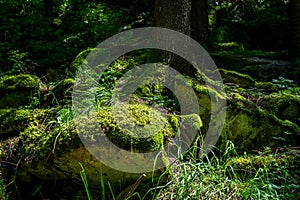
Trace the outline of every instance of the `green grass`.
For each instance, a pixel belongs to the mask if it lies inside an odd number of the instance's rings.
[[[262,152],[250,155],[238,155],[233,144],[234,143],[228,142],[226,150],[222,152],[214,151],[200,159],[196,160],[192,159],[187,160],[186,156],[182,156],[172,164],[169,171],[164,172],[172,174],[166,184],[157,183],[157,187],[148,190],[144,196],[136,192],[126,199],[153,200],[168,200],[172,199],[177,200],[203,199],[207,200],[224,199],[266,199],[283,200],[296,199],[300,197],[300,183],[299,179],[300,173],[299,167],[300,163],[300,148],[278,149],[273,153],[271,149],[267,148]],[[104,191],[104,186],[102,186],[102,192],[109,192],[113,194],[112,190]]]
[[[214,154],[210,156],[205,156],[203,159],[196,162],[179,160],[171,167],[173,175],[169,182],[164,188],[160,189],[155,199],[244,199],[295,199],[299,197],[300,191],[299,179],[300,171],[296,169],[300,165],[299,156],[299,152],[287,150],[278,155],[274,154],[268,149],[264,152],[260,152],[261,155],[237,155],[233,143],[228,143],[227,149],[219,156]]]

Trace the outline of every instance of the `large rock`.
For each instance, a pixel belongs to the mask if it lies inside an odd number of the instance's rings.
[[[276,148],[279,146],[296,145],[300,138],[299,118],[299,99],[294,95],[282,93],[281,92],[275,93],[276,87],[270,83],[258,83],[249,77],[238,73],[234,73],[226,71],[226,75],[223,75],[224,81],[234,83],[234,87],[226,87],[227,92],[227,107],[225,123],[218,142],[218,147],[222,148],[226,146],[227,141],[232,141],[235,145],[238,151],[245,151],[260,150],[267,146],[269,147]],[[204,86],[194,83],[193,87],[199,99],[200,111],[200,116],[203,122],[202,133],[206,133],[209,127],[208,126],[211,120],[218,120],[211,116],[211,96],[218,97],[218,94],[209,95],[209,93],[216,93],[216,91],[212,91]],[[263,95],[259,93],[261,88],[267,93]],[[257,92],[260,96],[255,93],[254,87],[257,87]],[[247,86],[252,85],[251,89]]]
[[[40,81],[39,81],[38,77],[28,74],[20,74],[20,75],[5,77],[0,79],[0,108],[2,108],[11,107],[16,108],[20,106],[28,106],[33,98],[38,96],[39,89],[39,85]]]
[[[97,144],[97,135],[91,135],[90,132],[84,132],[84,128],[80,128],[80,126],[87,127],[87,131],[92,130],[97,130],[100,126],[113,143],[124,149],[136,152],[147,152],[161,149],[163,145],[168,143],[169,139],[176,134],[175,130],[178,130],[178,124],[179,117],[173,116],[168,116],[169,121],[161,121],[165,124],[162,130],[154,134],[148,135],[147,131],[142,131],[144,126],[152,123],[151,118],[164,120],[157,111],[155,112],[143,105],[132,105],[127,108],[136,125],[129,123],[128,130],[123,130],[116,126],[116,122],[112,116],[112,110],[108,107],[100,109],[96,114],[98,124],[89,123],[92,118],[80,117],[76,123],[77,128],[82,131],[81,136],[91,141],[89,150],[84,147],[79,139],[74,120],[66,120],[66,116],[69,111],[64,108],[57,111],[60,115],[54,114],[53,110],[19,110],[18,112],[23,113],[27,121],[22,127],[15,130],[18,139],[8,146],[3,145],[4,149],[1,156],[3,163],[17,163],[21,158],[22,162],[17,166],[17,176],[20,192],[24,194],[34,190],[37,186],[46,191],[49,183],[57,182],[58,185],[63,184],[73,185],[75,189],[80,184],[81,191],[74,191],[67,187],[63,191],[59,188],[54,189],[68,196],[74,196],[84,193],[84,189],[81,175],[82,167],[81,169],[80,162],[84,168],[91,189],[95,188],[99,190],[100,180],[100,176],[113,187],[116,194],[130,185],[134,184],[141,175],[141,173],[130,173],[122,172],[105,165],[93,156],[89,151],[94,151],[98,151],[102,148]],[[112,151],[111,156],[106,159],[122,160],[122,165],[132,165],[131,161],[126,159],[122,152]],[[197,127],[201,127],[201,121],[199,117],[189,116],[191,117],[182,117],[186,124]],[[3,119],[11,122],[4,124],[8,128],[20,119],[9,115],[3,115]],[[152,172],[146,173],[146,181],[152,181],[153,175],[158,178],[163,172],[158,171],[153,174]],[[141,166],[149,161],[141,155],[135,162]],[[119,123],[125,123],[129,119],[121,116]],[[161,157],[162,161],[167,166],[168,163],[166,158]],[[49,197],[54,198],[54,193],[49,193]],[[149,130],[156,127],[152,126],[148,126]],[[143,137],[139,137],[135,134],[142,134]],[[5,171],[12,168],[4,167]],[[121,107],[117,110],[125,109],[125,107]],[[137,130],[138,132],[132,132],[129,130]],[[32,113],[42,113],[42,115],[34,114]],[[9,156],[12,151],[14,156]]]

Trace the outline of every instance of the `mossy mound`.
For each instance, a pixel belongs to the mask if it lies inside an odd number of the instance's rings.
[[[279,118],[283,120],[288,120],[299,125],[297,126],[300,126],[300,99],[294,95],[289,94],[285,94],[277,95],[279,94],[276,94],[272,95],[266,96],[261,104],[261,106],[265,109],[270,113],[275,115]]]
[[[0,122],[1,120],[0,129],[0,138],[3,139],[16,136],[18,135],[27,128],[30,124],[31,123],[42,120],[45,116],[45,110],[41,110],[37,109],[36,110],[14,109],[0,109]]]
[[[20,75],[5,77],[0,79],[0,108],[8,108],[6,107],[15,108],[21,106],[27,106],[29,105],[31,100],[34,96],[38,96],[40,82],[38,77],[32,75],[26,74],[20,74]]]
[[[227,113],[226,120],[219,142],[222,149],[228,140],[235,142],[237,150],[242,152],[244,151],[248,152],[254,150],[261,150],[266,146],[274,148],[280,146],[293,145],[297,145],[297,142],[300,138],[300,131],[299,127],[291,122],[278,119],[276,116],[268,114],[263,111],[259,108],[254,105],[256,104],[249,103],[250,105],[246,105],[245,101],[243,107],[238,103],[231,103],[227,108]]]
[[[250,178],[253,178],[253,176],[259,176],[257,177],[263,176],[267,174],[274,174],[276,179],[277,179],[275,183],[279,181],[280,182],[285,180],[287,176],[299,177],[300,173],[298,168],[300,160],[300,154],[299,149],[295,148],[283,148],[277,149],[275,153],[269,148],[267,148],[259,152],[259,154],[255,154],[250,156],[244,155],[246,156],[236,156],[230,160],[227,164],[228,168],[228,173],[231,175],[237,176],[243,180]],[[292,172],[295,174],[283,174],[288,172]],[[293,184],[298,184],[298,180],[292,180],[296,182]]]
[[[225,147],[228,140],[233,141],[238,151],[245,151],[260,150],[267,146],[274,148],[279,146],[296,145],[298,140],[300,139],[300,130],[295,121],[299,119],[297,108],[298,104],[298,100],[296,101],[295,96],[277,93],[278,99],[271,96],[269,100],[264,100],[264,97],[257,97],[259,93],[256,93],[251,89],[237,87],[226,87],[227,99],[227,109],[224,127],[221,133],[217,146],[223,148]],[[209,127],[208,126],[211,120],[217,120],[211,117],[211,96],[217,97],[219,95],[209,95],[209,92],[217,92],[215,91],[211,91],[204,86],[194,83],[193,87],[199,100],[200,116],[203,121],[202,133],[206,133]],[[276,89],[273,84],[260,84],[251,81],[254,87],[259,84],[261,87],[269,87],[270,90]],[[270,106],[273,110],[272,112],[267,109],[262,109],[261,101],[266,103],[265,107]],[[285,117],[280,113],[286,113]],[[293,121],[289,119],[293,117]],[[273,109],[271,105],[275,106]],[[294,110],[290,112],[291,108]],[[214,102],[218,102],[215,99]],[[271,102],[272,99],[273,105]]]
[[[256,82],[255,84],[255,88],[257,88],[259,90],[265,91],[269,93],[276,92],[278,92],[279,88],[278,86],[270,82]]]
[[[11,117],[12,111],[3,110],[2,119],[10,123],[4,123],[11,126],[19,120],[26,122],[22,127],[15,131],[18,138],[12,146],[0,145],[8,149],[3,151],[1,157],[6,158],[8,162],[15,163],[22,157],[22,161],[18,167],[17,174],[19,184],[23,184],[31,183],[35,188],[38,184],[42,188],[47,187],[44,183],[59,180],[59,182],[77,185],[82,183],[80,173],[81,169],[79,163],[83,165],[89,181],[90,188],[98,188],[101,172],[105,181],[109,181],[112,186],[119,189],[114,190],[118,193],[120,188],[125,188],[137,180],[140,174],[124,173],[104,165],[90,154],[88,150],[84,148],[78,136],[77,129],[80,125],[91,128],[97,132],[97,128],[101,127],[104,132],[113,142],[121,147],[130,151],[134,148],[134,151],[145,152],[158,150],[168,143],[168,139],[178,133],[180,119],[184,120],[184,124],[197,128],[201,126],[201,119],[197,116],[181,116],[169,115],[165,118],[157,111],[144,105],[130,105],[117,108],[115,114],[119,124],[130,124],[122,128],[118,127],[114,118],[112,108],[106,107],[100,109],[95,113],[97,124],[89,123],[94,121],[90,118],[81,117],[75,128],[75,120],[69,120],[64,116],[68,115],[66,108],[57,108],[60,110],[23,110],[16,110],[17,114],[12,115],[17,117]],[[152,134],[150,130],[155,130],[156,123],[153,120],[161,122],[163,126],[159,131]],[[122,164],[126,165],[126,160],[121,152],[114,152],[114,156],[125,161]],[[97,135],[92,135],[86,132],[87,137],[97,144]],[[121,113],[124,109],[129,110],[130,120]],[[149,161],[142,156],[136,161],[140,164]],[[76,196],[76,192],[68,191],[62,191],[73,195]],[[152,175],[150,172],[147,176],[147,180],[151,179]],[[7,156],[9,152],[13,152],[14,157]],[[29,186],[23,190],[34,190]],[[148,125],[150,126],[143,131],[143,128]],[[162,172],[157,172],[158,177]],[[102,147],[96,146],[97,150]],[[12,147],[14,149],[7,150]]]
[[[75,84],[75,80],[70,78],[66,79],[64,79],[58,82],[51,91],[53,92],[54,97],[52,97],[55,101],[61,105],[63,105],[70,104],[72,99],[72,93],[73,85]]]
[[[167,118],[165,118],[156,110],[144,105],[130,105],[128,106],[119,106],[114,110],[110,107],[105,107],[98,110],[96,114],[88,117],[78,117],[77,127],[81,130],[82,137],[92,141],[97,142],[98,138],[97,137],[101,138],[100,127],[105,135],[116,145],[121,148],[127,150],[132,150],[140,152],[149,152],[157,150],[163,147],[167,140],[175,135],[174,129],[178,129],[178,127],[173,127],[178,125],[171,116],[167,117],[172,120],[172,125],[168,122]],[[98,120],[91,120],[91,116],[96,116]],[[95,134],[91,134],[89,130],[93,130]],[[80,126],[81,122],[86,128]]]
[[[227,84],[235,84],[241,87],[246,88],[253,87],[255,84],[255,82],[250,76],[233,71],[231,71],[223,69],[219,69],[219,71],[222,77],[224,83]]]
[[[77,55],[77,56],[72,63],[71,63],[69,68],[68,69],[68,77],[73,78],[77,77],[76,76],[77,71],[81,68],[80,67],[82,64],[87,62],[86,59],[86,58],[89,54],[90,53],[94,50],[96,49],[91,48],[87,48],[89,49],[84,50]]]

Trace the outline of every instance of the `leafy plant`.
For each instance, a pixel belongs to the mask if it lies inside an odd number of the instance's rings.
[[[8,196],[6,192],[6,187],[3,179],[2,178],[1,176],[0,178],[0,199],[4,200],[8,200]]]
[[[281,76],[277,79],[272,79],[272,82],[277,85],[280,89],[292,89],[290,88],[295,86],[295,85],[293,80],[287,79]]]

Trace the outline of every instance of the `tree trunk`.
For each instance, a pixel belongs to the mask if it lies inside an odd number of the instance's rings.
[[[154,7],[154,26],[161,27],[171,29],[180,32],[189,36],[190,34],[190,19],[189,15],[190,11],[190,7],[189,0],[172,0],[174,1],[166,0],[156,0]],[[169,65],[181,73],[192,76],[196,76],[195,75],[197,71],[192,67],[191,67],[189,63],[180,57],[174,54],[164,52],[161,57],[164,63]]]
[[[290,31],[290,35],[289,40],[290,38],[289,45],[289,56],[292,58],[300,57],[300,0],[290,0],[289,3],[289,15]]]
[[[154,15],[155,25],[159,27],[161,27],[168,28],[173,30],[178,31],[187,35],[190,35],[189,11],[189,0],[172,0],[174,1],[166,0],[156,0],[155,2]]]
[[[192,5],[191,8],[191,37],[194,39],[204,47],[208,47],[208,33],[209,35],[208,27],[208,23],[207,4],[207,0],[191,0]]]

